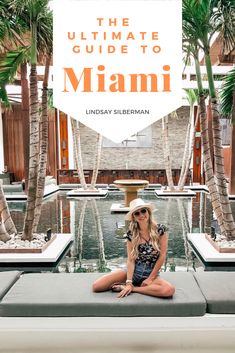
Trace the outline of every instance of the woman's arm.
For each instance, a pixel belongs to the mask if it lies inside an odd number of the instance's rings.
[[[127,241],[127,281],[132,281],[134,270],[135,265],[135,261],[132,257],[131,253],[133,248],[132,245],[131,241]],[[121,298],[127,296],[132,292],[133,286],[132,282],[128,283],[127,283],[124,289],[119,293],[118,298]]]

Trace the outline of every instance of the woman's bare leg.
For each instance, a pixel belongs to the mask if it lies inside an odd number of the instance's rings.
[[[127,277],[127,273],[126,272],[122,270],[118,270],[118,271],[113,272],[103,276],[97,280],[93,283],[93,291],[96,292],[100,292],[110,290],[113,284],[117,282],[123,283],[122,282],[126,283],[125,282]]]
[[[138,287],[134,287],[132,291],[133,292],[147,295],[159,297],[168,297],[173,296],[173,295],[175,292],[175,288],[173,285],[159,277],[153,281],[150,285],[146,286]]]

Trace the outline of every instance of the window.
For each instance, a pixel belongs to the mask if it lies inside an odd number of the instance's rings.
[[[103,140],[103,147],[110,147],[108,148],[118,147],[118,148],[122,147],[141,148],[152,147],[152,127],[150,126],[143,130],[133,135],[120,143],[115,143],[108,139],[104,137]]]

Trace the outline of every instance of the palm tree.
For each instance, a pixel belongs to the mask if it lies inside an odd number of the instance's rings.
[[[215,88],[210,55],[210,38],[214,33],[216,31],[222,30],[225,34],[229,33],[227,44],[230,48],[234,48],[235,42],[235,24],[228,20],[230,19],[229,12],[232,20],[235,15],[235,9],[234,2],[228,7],[229,0],[225,7],[223,1],[207,1],[200,7],[201,12],[200,17],[201,19],[206,17],[207,21],[207,26],[203,26],[199,40],[202,41],[203,48],[205,55],[205,60],[209,86],[209,90],[212,114],[213,143],[214,149],[215,171],[216,178],[221,204],[226,232],[228,239],[235,239],[235,225],[229,200],[228,195],[227,183],[224,171],[224,162],[221,132],[220,116],[219,111],[217,95]],[[214,6],[217,5],[218,7],[214,13]],[[226,25],[226,33],[224,27],[225,23]],[[202,20],[199,25],[200,26],[202,24]],[[204,9],[205,3],[207,5]]]
[[[189,120],[186,137],[184,154],[183,157],[182,165],[179,182],[178,183],[178,190],[182,190],[185,184],[193,153],[194,144],[195,138],[195,133],[198,122],[198,116],[199,118],[198,109],[197,112],[195,122],[194,121],[194,106],[197,101],[197,96],[195,90],[191,89],[188,89],[184,91],[186,91],[187,99],[189,103],[190,107]]]
[[[90,190],[94,190],[95,188],[98,174],[101,157],[102,145],[102,135],[98,134],[97,135],[97,140],[95,146],[95,150],[93,162],[93,170],[91,182],[88,188],[84,175],[83,162],[82,157],[81,144],[80,133],[79,122],[71,117],[71,121],[73,140],[73,147],[74,155],[75,167],[77,170],[81,185],[81,186],[83,190],[87,190],[89,188]]]
[[[81,146],[80,133],[79,122],[71,117],[71,121],[73,140],[73,147],[74,155],[75,167],[77,170],[77,171],[81,185],[81,186],[83,190],[87,190],[87,186],[86,181],[84,175],[83,164],[82,157]]]
[[[25,28],[24,24],[17,21],[10,10],[10,2],[6,0],[0,0],[0,53],[5,54],[9,49],[10,45],[16,46],[22,43],[21,39],[20,34],[24,32]],[[5,87],[5,85],[11,81],[14,77],[17,70],[15,64],[19,62],[19,56],[22,57],[22,53],[21,49],[19,55],[8,55],[7,62],[8,60],[7,67],[0,62],[0,104],[4,103],[5,107],[9,107],[10,105]],[[2,186],[0,184],[0,211],[1,233],[1,240],[5,242],[10,239],[10,234],[16,234],[17,232],[8,207]],[[9,69],[9,65],[13,67],[13,73],[8,74],[7,72]]]
[[[185,39],[188,44],[189,53],[194,56],[196,70],[199,93],[200,116],[201,122],[203,149],[204,165],[205,169],[206,179],[211,197],[214,210],[219,224],[221,228],[221,232],[229,239],[235,237],[235,228],[225,182],[224,174],[222,150],[220,133],[219,114],[217,114],[217,101],[213,78],[211,62],[210,61],[210,44],[213,34],[220,29],[227,27],[229,21],[225,24],[221,14],[222,12],[226,16],[226,6],[224,6],[224,1],[183,0],[183,30]],[[202,85],[200,69],[198,58],[198,51],[200,47],[204,51],[208,78],[210,96],[212,104],[213,132],[215,167],[215,172],[216,178],[214,176],[208,134],[208,124],[206,116],[205,99]],[[215,180],[218,182],[216,186]],[[231,3],[229,1],[225,3]]]
[[[48,150],[48,103],[47,105],[48,97],[48,90],[47,92],[49,71],[51,56],[47,56],[46,61],[44,77],[43,82],[42,103],[42,107],[40,123],[40,145],[39,162],[37,182],[37,188],[35,208],[35,213],[33,225],[33,232],[36,232],[40,217],[41,213],[41,207],[43,199],[44,194],[45,182],[47,162]]]
[[[171,157],[169,144],[168,131],[168,116],[162,118],[162,134],[163,144],[164,162],[166,171],[167,181],[169,188],[171,191],[175,190],[172,174],[172,170],[171,165],[172,167],[171,161]]]
[[[208,123],[207,118],[205,101],[206,97],[203,89],[202,80],[199,61],[199,47],[198,40],[196,35],[194,26],[192,26],[190,20],[191,16],[190,7],[187,0],[183,1],[183,49],[186,54],[186,63],[190,61],[190,57],[192,56],[195,64],[197,83],[198,88],[199,104],[199,113],[201,129],[202,147],[204,168],[205,172],[206,183],[208,187],[211,198],[212,206],[214,211],[220,227],[222,232],[223,222],[222,211],[220,206],[219,197],[216,186],[214,175],[213,173],[212,160],[209,141],[208,128]]]
[[[47,127],[48,122],[47,113],[47,90],[48,70],[52,48],[52,12],[47,8],[48,0],[26,0],[22,1],[16,0],[11,0],[8,4],[11,15],[13,14],[14,20],[24,24],[24,29],[23,33],[30,31],[31,41],[30,46],[25,46],[14,51],[8,52],[2,63],[2,70],[0,70],[0,82],[6,84],[10,78],[13,78],[19,65],[29,60],[31,64],[30,83],[30,133],[29,172],[28,195],[27,206],[23,230],[23,239],[31,240],[38,223],[40,215],[40,211],[44,189],[46,167],[47,145],[48,136]],[[38,92],[36,64],[37,64],[37,56],[38,50],[41,54],[46,54],[47,58],[46,63],[46,71],[43,85],[42,108],[42,119],[40,119]],[[38,173],[39,167],[41,172]],[[11,59],[11,65],[9,65]]]

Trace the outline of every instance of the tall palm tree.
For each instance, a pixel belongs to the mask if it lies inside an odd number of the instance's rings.
[[[225,177],[224,166],[224,162],[222,142],[220,118],[217,94],[214,83],[213,73],[210,55],[211,38],[215,31],[221,31],[226,40],[226,46],[232,49],[235,47],[235,6],[234,2],[226,1],[212,1],[206,0],[196,8],[197,14],[198,14],[197,19],[201,21],[197,23],[200,30],[198,39],[201,41],[203,50],[205,55],[205,61],[209,86],[209,90],[212,115],[213,143],[214,150],[215,170],[216,179],[223,213],[224,224],[227,236],[230,239],[235,239],[235,225],[228,196],[227,182]]]
[[[48,23],[44,20],[51,16],[48,7],[48,0],[11,0],[11,9],[16,17],[17,16],[26,23],[30,31],[30,93],[30,137],[29,160],[28,196],[25,219],[23,229],[23,239],[31,240],[33,235],[33,230],[36,226],[34,222],[35,214],[35,209],[40,207],[41,203],[37,204],[37,200],[41,198],[40,193],[41,195],[40,184],[39,187],[39,193],[37,196],[38,182],[39,178],[38,177],[39,155],[40,147],[40,124],[39,103],[37,77],[37,55],[40,42],[42,48],[46,48],[49,52],[53,46],[48,46],[52,32],[52,26],[45,28]],[[49,30],[46,34],[45,29]],[[42,35],[44,32],[44,38]]]
[[[39,162],[37,180],[36,202],[35,205],[35,213],[33,225],[33,232],[36,232],[40,217],[41,213],[41,209],[44,193],[46,173],[48,150],[48,86],[49,72],[52,55],[53,47],[53,20],[52,11],[50,11],[46,5],[44,6],[41,15],[40,22],[40,26],[37,33],[37,44],[38,55],[44,55],[45,70],[44,72],[42,92],[40,117],[39,128],[40,132],[39,155]]]
[[[203,89],[202,80],[199,61],[199,48],[201,48],[201,44],[198,38],[197,29],[199,24],[195,24],[191,9],[192,6],[195,7],[195,0],[183,0],[183,47],[186,52],[188,57],[192,56],[194,60],[195,64],[199,99],[200,118],[201,132],[202,143],[203,159],[206,181],[209,191],[211,198],[212,206],[219,224],[222,234],[228,236],[224,224],[224,219],[222,210],[221,203],[218,191],[213,170],[212,159],[210,148],[208,129],[208,124],[206,108],[205,101],[206,97]]]
[[[77,170],[81,185],[81,186],[83,190],[87,190],[88,188],[84,175],[83,162],[82,158],[81,143],[80,134],[79,121],[76,120],[71,117],[71,121],[73,140],[73,147],[74,155],[75,167]],[[102,135],[98,134],[97,135],[97,140],[95,146],[95,151],[93,161],[93,170],[91,182],[89,186],[90,191],[95,189],[100,164],[102,147]]]
[[[186,137],[185,146],[180,177],[177,189],[182,190],[185,184],[193,153],[194,144],[195,138],[195,133],[198,122],[198,116],[199,118],[198,109],[197,112],[195,122],[194,121],[194,108],[195,104],[197,101],[197,95],[194,89],[188,89],[184,91],[186,91],[187,99],[189,103],[190,109],[189,116],[189,120]]]
[[[168,134],[168,116],[166,116],[162,118],[162,131],[163,147],[164,161],[166,172],[168,186],[171,191],[175,190],[175,188],[172,175],[172,167],[170,150]]]
[[[43,82],[42,103],[42,107],[40,123],[40,136],[39,157],[39,161],[37,181],[36,203],[35,204],[35,213],[33,225],[33,232],[36,232],[40,217],[41,213],[41,209],[44,193],[46,173],[48,150],[48,103],[47,105],[48,97],[48,90],[47,92],[49,71],[51,56],[47,56],[46,60],[44,77]]]
[[[77,170],[82,189],[85,190],[87,189],[87,186],[84,174],[82,157],[81,144],[80,134],[79,121],[76,120],[71,117],[71,121],[73,140],[73,147],[74,155],[75,167]]]
[[[214,82],[211,62],[210,57],[210,48],[212,36],[217,32],[220,31],[226,40],[226,44],[224,48],[228,47],[233,48],[235,43],[234,30],[235,7],[234,2],[221,0],[183,0],[183,23],[184,33],[191,45],[199,47],[204,51],[207,72],[212,113],[213,142],[214,148],[215,173],[219,198],[220,208],[222,212],[222,220],[223,228],[222,233],[224,233],[228,239],[235,239],[235,226],[229,201],[224,170],[223,153],[221,141],[221,132],[217,97]],[[199,65],[195,60],[196,64],[197,74],[199,74]]]
[[[10,47],[20,45],[22,45],[21,34],[25,32],[25,27],[24,23],[18,22],[10,10],[10,1],[6,0],[0,0],[0,52],[2,56],[8,51]],[[14,55],[8,55],[7,62],[7,67],[0,62],[0,106],[3,102],[6,108],[10,106],[5,87],[7,83],[14,79],[17,68],[16,63],[19,63],[19,55],[22,59],[22,52],[20,49],[20,54],[16,56]],[[1,236],[1,240],[5,242],[10,239],[10,234],[17,233],[14,223],[11,217],[2,186],[0,184],[0,208]],[[8,72],[10,66],[13,66],[13,74],[11,71],[8,76]],[[0,108],[1,111],[1,105]]]
[[[30,46],[25,46],[16,50],[7,53],[5,60],[0,67],[0,82],[5,85],[10,79],[14,77],[19,65],[29,60],[31,66],[30,79],[30,127],[29,172],[28,195],[26,214],[23,229],[23,239],[31,240],[38,223],[40,215],[40,211],[44,189],[46,166],[48,131],[48,122],[46,105],[47,97],[47,90],[48,70],[52,48],[52,13],[48,8],[48,0],[12,0],[7,2],[9,8],[9,12],[13,17],[15,22],[23,23],[24,34],[30,32]],[[45,77],[43,85],[42,105],[42,113],[40,117],[36,66],[38,52],[47,56]],[[19,36],[17,33],[17,41]],[[9,65],[11,59],[11,65]]]

